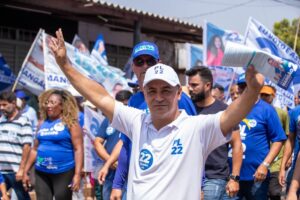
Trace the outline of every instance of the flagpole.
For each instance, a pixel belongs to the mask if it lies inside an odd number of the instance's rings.
[[[293,50],[296,51],[296,48],[298,36],[300,23],[300,17],[299,17],[297,25],[296,33],[295,37]]]
[[[39,31],[32,44],[22,64],[22,66],[16,79],[14,84],[12,88],[12,92],[14,92],[17,86],[17,84],[19,80],[24,69],[26,63],[32,51],[34,46],[35,46],[35,44],[39,38],[39,35],[43,32],[41,31],[45,31],[43,29],[39,29]]]

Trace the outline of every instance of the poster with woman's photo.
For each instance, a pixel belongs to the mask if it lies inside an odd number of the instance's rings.
[[[226,30],[220,28],[208,22],[205,22],[203,36],[203,57],[204,65],[208,66],[213,72],[214,84],[218,84],[224,87],[225,91],[224,90],[226,99],[229,95],[229,89],[232,83],[234,83],[235,79],[241,71],[236,68],[222,66],[222,60],[224,56],[225,47],[227,42],[230,41],[242,44],[243,40],[243,36],[238,33],[234,31]]]
[[[209,22],[205,22],[203,35],[204,57],[204,64],[208,66],[222,66],[222,61],[224,54],[225,44],[226,46],[227,41],[229,41],[242,44],[243,42],[243,37],[239,33],[235,31],[225,30],[218,27]]]

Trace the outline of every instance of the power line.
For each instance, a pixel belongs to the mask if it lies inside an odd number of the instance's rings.
[[[249,0],[249,1],[242,3],[233,5],[228,7],[213,11],[208,12],[195,15],[187,17],[182,17],[182,19],[190,19],[200,17],[214,14],[227,11],[233,9],[237,8],[238,7],[244,6],[244,5],[248,4],[254,0]]]
[[[294,0],[295,3],[298,3],[296,4],[292,4],[292,2],[290,3],[286,1],[280,0],[272,0],[272,1],[282,4],[293,7],[300,7],[299,1],[300,2],[299,0]]]

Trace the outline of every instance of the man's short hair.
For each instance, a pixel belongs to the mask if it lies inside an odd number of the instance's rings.
[[[213,87],[213,89],[217,89],[222,92],[226,91],[225,90],[223,86],[219,84],[216,83]]]
[[[126,90],[122,90],[120,91],[116,94],[115,99],[118,101],[122,101],[129,100],[129,99],[132,95],[132,93],[130,91]]]
[[[11,102],[16,101],[16,96],[14,92],[8,91],[4,91],[6,92],[2,92],[0,95],[0,100],[10,102],[8,103],[13,103]]]
[[[213,78],[212,73],[210,69],[204,66],[196,66],[194,67],[193,67],[189,70],[185,72],[186,75],[190,77],[190,76],[194,76],[194,75],[198,74],[204,82],[210,82],[212,86],[213,82]]]

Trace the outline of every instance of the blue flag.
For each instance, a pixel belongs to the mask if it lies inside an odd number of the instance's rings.
[[[1,53],[0,54],[0,91],[4,90],[5,89],[13,84],[15,80],[15,76],[12,72]]]

